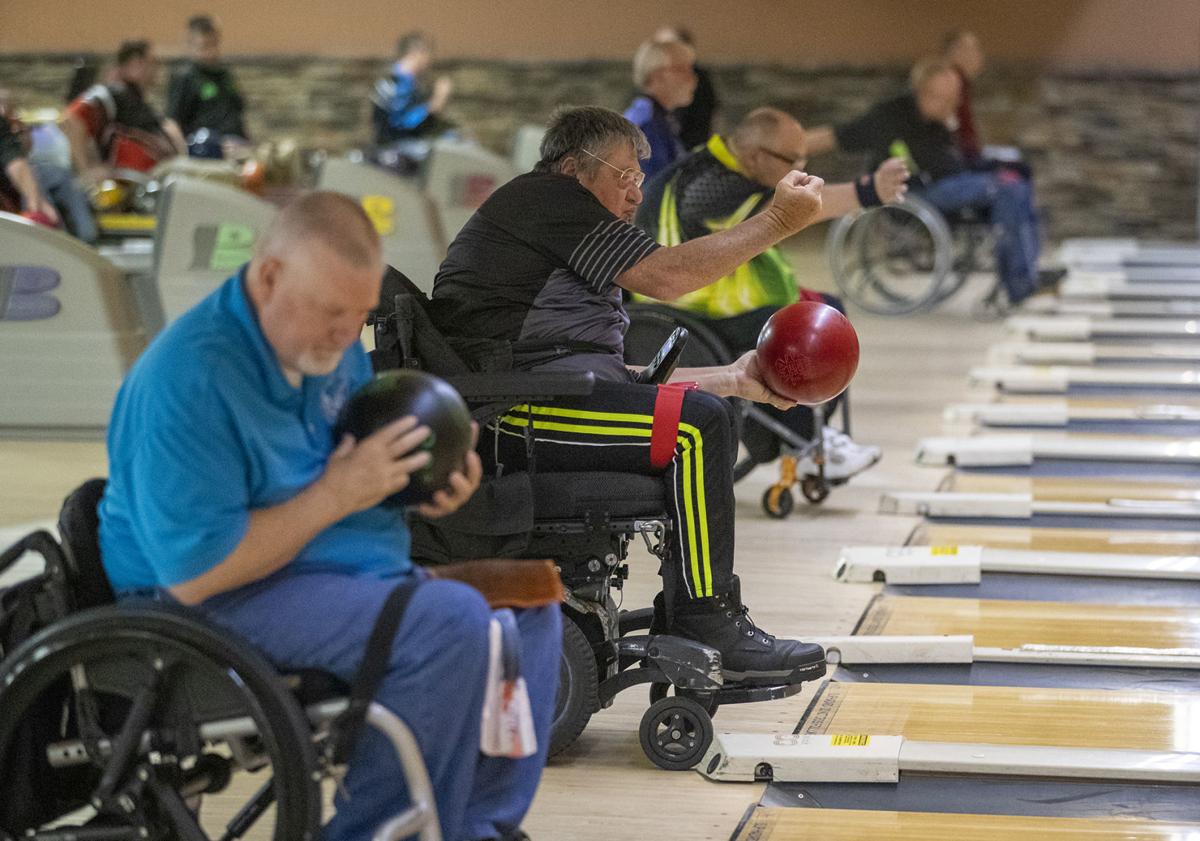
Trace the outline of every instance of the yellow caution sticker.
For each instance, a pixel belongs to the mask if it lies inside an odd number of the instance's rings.
[[[363,195],[361,201],[362,207],[372,222],[378,234],[384,236],[391,234],[394,230],[394,202],[391,198],[381,195]]]
[[[831,747],[856,746],[868,746],[871,738],[869,734],[836,734],[831,736]]]
[[[940,546],[932,546],[930,551],[932,556],[956,556],[958,553],[958,547],[954,545],[944,545]]]

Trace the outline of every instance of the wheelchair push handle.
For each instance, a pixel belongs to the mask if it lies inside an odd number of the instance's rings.
[[[25,536],[10,546],[0,554],[0,574],[12,567],[26,552],[32,551],[42,556],[47,563],[47,567],[56,562],[61,563],[63,559],[62,549],[54,536],[43,528]]]

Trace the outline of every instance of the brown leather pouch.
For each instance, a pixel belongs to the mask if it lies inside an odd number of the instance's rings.
[[[548,560],[483,559],[427,567],[426,571],[432,578],[456,580],[469,584],[479,590],[493,608],[527,608],[559,603],[564,599],[564,591],[554,562]]]

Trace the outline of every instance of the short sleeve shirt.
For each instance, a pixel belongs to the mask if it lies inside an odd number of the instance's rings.
[[[550,173],[531,173],[519,176],[497,190],[470,219],[452,243],[434,282],[433,297],[439,303],[441,328],[455,335],[483,338],[580,342],[596,347],[585,364],[600,377],[628,379],[623,364],[623,340],[628,321],[616,279],[659,247],[648,233],[616,217],[573,177]]]
[[[174,154],[171,144],[164,134],[160,116],[146,100],[139,88],[119,81],[89,88],[67,106],[66,113],[79,119],[96,142],[102,157],[109,159],[114,153],[115,141],[119,138],[128,138],[142,147],[151,158],[158,160]],[[123,165],[120,160],[112,160],[113,165]]]
[[[206,65],[193,62],[172,78],[168,90],[167,116],[176,121],[184,135],[190,135],[202,128],[215,132],[219,136],[232,135],[248,138],[243,119],[244,103],[230,69],[220,65]]]
[[[177,585],[201,575],[225,559],[245,536],[251,512],[290,500],[320,476],[333,449],[332,428],[347,397],[371,377],[370,361],[359,344],[352,345],[331,375],[304,378],[299,388],[289,385],[259,326],[238,274],[160,334],[133,367],[118,394],[108,433],[110,476],[100,508],[100,539],[104,566],[117,593]],[[285,568],[290,571],[330,571],[357,574],[390,575],[410,571],[409,534],[400,511],[376,507],[344,518],[315,536]]]
[[[877,104],[857,119],[835,127],[835,133],[839,147],[849,152],[869,152],[872,157],[872,168],[893,154],[893,146],[898,142],[903,144],[918,172],[929,180],[934,181],[963,171],[964,165],[952,134],[945,124],[925,119],[920,113],[913,93],[907,93]]]

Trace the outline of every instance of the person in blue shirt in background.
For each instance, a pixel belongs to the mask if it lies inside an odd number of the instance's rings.
[[[677,119],[671,112],[692,102],[697,83],[694,67],[694,50],[682,41],[667,41],[649,40],[640,45],[633,62],[633,81],[639,92],[623,114],[625,118],[642,130],[650,146],[650,156],[639,163],[646,179],[650,179],[685,154]]]
[[[430,36],[420,31],[412,31],[398,38],[396,51],[397,57],[389,76],[377,81],[371,99],[373,107],[372,114],[376,145],[383,146],[403,140],[426,138],[443,132],[453,127],[440,116],[452,92],[452,82],[447,76],[438,77],[430,83],[427,77],[433,60],[434,44]]]
[[[428,453],[415,449],[430,433],[410,415],[361,440],[333,441],[333,426],[347,398],[373,376],[359,337],[366,316],[378,303],[383,270],[379,240],[370,220],[354,201],[336,193],[304,195],[282,210],[247,266],[159,335],[130,371],[116,399],[108,437],[110,476],[99,510],[102,561],[117,596],[147,595],[184,604],[246,638],[282,670],[321,669],[349,682],[358,671],[378,611],[399,580],[419,574],[409,555],[410,538],[403,511],[378,506],[428,462]],[[518,826],[534,795],[546,757],[558,679],[562,619],[557,605],[519,612],[522,657],[539,751],[523,760],[480,756],[480,726],[487,671],[490,608],[480,592],[456,581],[426,580],[416,590],[394,639],[386,676],[374,698],[407,721],[420,744],[433,785],[446,841],[524,838]],[[404,779],[390,742],[368,727],[356,746],[334,818],[323,831],[326,841],[364,839],[408,803]],[[472,451],[463,466],[419,513],[432,518],[453,512],[475,492],[481,477],[480,458]]]

